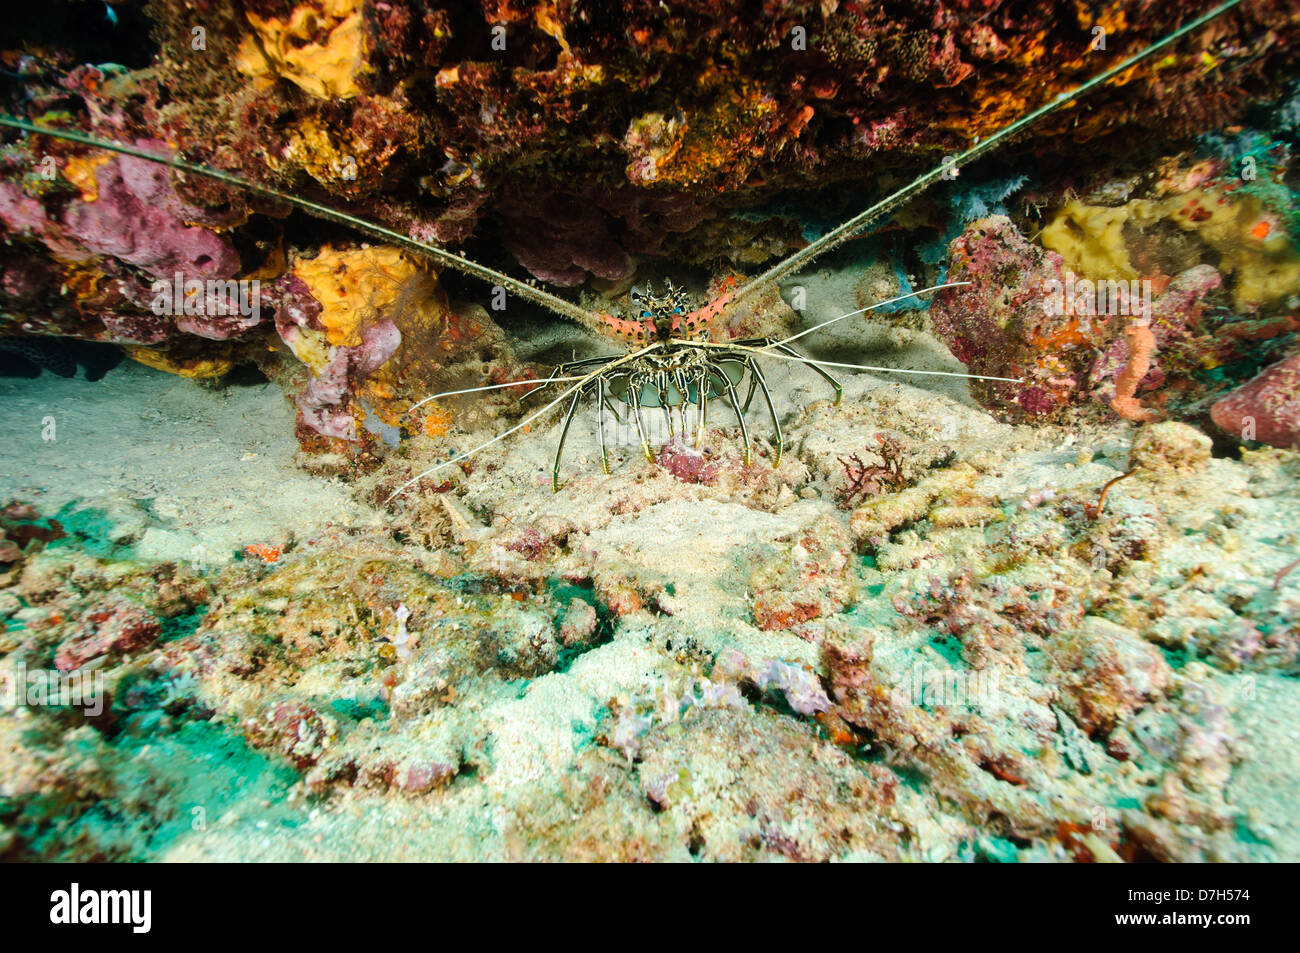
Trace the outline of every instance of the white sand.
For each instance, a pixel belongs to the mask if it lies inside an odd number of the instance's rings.
[[[0,397],[7,411],[0,422],[0,446],[4,446],[0,496],[31,501],[49,516],[71,501],[106,510],[118,540],[133,543],[141,559],[203,559],[219,565],[245,545],[309,537],[328,525],[373,522],[378,516],[352,499],[344,484],[308,475],[295,465],[294,409],[276,384],[213,389],[127,361],[96,383],[44,374],[38,379],[0,379]],[[44,439],[53,421],[53,440]]]

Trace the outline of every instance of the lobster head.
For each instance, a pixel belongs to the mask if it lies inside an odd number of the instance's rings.
[[[664,293],[655,295],[650,284],[643,290],[634,287],[631,292],[631,298],[637,318],[645,327],[648,337],[652,339],[665,340],[678,331],[688,310],[688,292],[683,288],[675,287],[670,280],[666,280]]]

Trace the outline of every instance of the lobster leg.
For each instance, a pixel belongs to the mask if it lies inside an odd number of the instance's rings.
[[[689,405],[689,382],[680,370],[673,373],[673,385],[677,393],[677,402],[676,406],[680,422],[680,436],[683,444],[687,437],[687,419],[686,412]]]
[[[740,426],[744,450],[744,464],[747,468],[751,462],[751,450],[746,421],[734,386],[722,368],[717,368],[722,380],[726,382],[729,401],[736,413]]]
[[[769,388],[756,361],[751,357],[746,360],[746,364],[751,374],[753,379],[761,390],[770,414],[775,433],[775,454],[773,464],[774,469],[779,467],[783,453],[783,436],[779,420],[776,414]]]
[[[568,376],[575,372],[582,373],[591,368],[609,363],[617,358],[611,357],[600,357],[574,361],[555,366],[548,377],[531,382],[537,385],[520,397],[521,404],[532,396],[543,391],[554,384],[558,380]]]
[[[700,403],[700,413],[695,436],[695,445],[697,449],[702,445],[706,425],[708,398],[709,381],[706,373],[697,386]]]
[[[597,408],[598,436],[603,470],[606,475],[611,473],[605,439],[604,423],[605,397],[603,381],[597,379]]]
[[[580,389],[574,393],[565,416],[563,427],[556,453],[553,469],[553,492],[558,493],[562,486],[559,480],[559,475],[563,448],[580,399],[584,392]]]
[[[630,387],[627,394],[628,398],[636,424],[643,451],[647,460],[653,462],[654,458],[647,440],[642,419],[639,395],[636,388]]]
[[[552,369],[551,373],[547,378],[539,380],[535,382],[538,386],[532,388],[522,395],[519,399],[521,403],[525,402],[532,396],[550,387],[556,379],[562,376],[562,368],[558,366]]]
[[[752,374],[753,367],[749,362],[745,362],[747,367],[751,370],[750,384],[745,402],[743,406],[743,412],[748,412],[755,394],[758,378]]]

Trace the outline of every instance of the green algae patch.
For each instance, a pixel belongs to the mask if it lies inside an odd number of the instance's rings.
[[[202,605],[189,613],[168,618],[161,619],[162,634],[160,642],[169,642],[184,638],[196,632],[201,624],[208,611],[208,605]]]
[[[1002,864],[1017,863],[1019,859],[1019,850],[1014,843],[1001,837],[991,836],[980,837],[976,846],[979,856],[989,862]]]
[[[595,614],[596,625],[589,637],[578,643],[561,646],[553,672],[566,673],[574,662],[589,651],[612,640],[613,636],[613,619],[608,607],[597,598],[594,587],[576,584],[560,578],[551,577],[545,580],[546,592],[555,608],[554,619],[558,629],[562,628],[561,620],[567,616],[574,602],[579,602],[591,607]]]
[[[49,543],[48,548],[52,550],[63,548],[79,548],[90,554],[100,558],[120,557],[131,548],[113,539],[116,524],[105,510],[96,507],[70,502],[59,509],[54,518],[64,530],[64,536]]]
[[[929,640],[928,645],[948,662],[959,670],[965,670],[966,666],[963,660],[960,640],[952,636],[934,635]]]
[[[367,718],[379,721],[388,719],[391,713],[389,705],[380,696],[376,695],[367,699],[356,699],[346,698],[333,700],[329,703],[329,707],[338,714],[352,721],[359,722]]]
[[[189,838],[200,838],[213,826],[234,823],[245,816],[280,825],[296,826],[302,816],[283,805],[298,776],[291,768],[250,749],[241,737],[209,722],[186,722],[171,732],[155,732],[155,719],[132,720],[112,744],[87,727],[66,734],[58,750],[49,752],[55,768],[77,778],[77,783],[56,786],[37,796],[0,801],[0,815],[17,836],[16,859],[52,861],[153,861],[165,859],[169,851]]]

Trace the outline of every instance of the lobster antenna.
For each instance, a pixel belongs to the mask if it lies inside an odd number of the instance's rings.
[[[905,374],[952,377],[973,380],[980,380],[1025,383],[1025,379],[980,375],[957,372],[947,372],[928,370],[914,370],[902,368],[865,365],[824,361],[805,357],[770,353],[766,350],[732,345],[728,349],[735,350],[750,351],[766,357],[822,367]]]
[[[954,171],[989,152],[1039,119],[1051,114],[1066,104],[1091,92],[1150,56],[1168,46],[1240,4],[1243,0],[1227,0],[1116,65],[1087,80],[1074,89],[1060,94],[1048,103],[1026,114],[948,161],[927,171],[911,182],[752,279],[738,289],[731,299],[735,303],[770,282],[775,282],[800,270],[821,255],[839,246],[885,215],[895,210],[930,187],[950,170]]]
[[[572,386],[566,389],[554,400],[513,427],[486,442],[421,472],[396,489],[384,502],[388,503],[427,476],[446,467],[457,463],[523,429],[536,420],[541,417],[610,368],[627,363],[654,349],[658,345],[650,345],[607,364],[578,379]]]
[[[488,391],[518,386],[577,381],[584,378],[573,376],[568,377],[542,378],[514,381],[500,384],[488,385],[440,393],[428,396],[413,404],[406,412],[408,414],[424,404],[441,398]]]
[[[728,343],[700,342],[682,342],[709,349],[750,353],[765,357],[821,367],[828,367],[879,372],[951,377],[969,379],[1025,383],[1024,378],[1010,378],[954,372],[931,371],[823,361],[796,354],[787,355],[773,353],[765,348],[760,348]]]
[[[570,396],[583,385],[578,383],[567,389],[553,401],[505,432],[470,450],[456,455],[441,463],[427,469],[418,474],[399,487],[385,499],[385,505],[426,477],[444,468],[457,463],[523,429]]]
[[[832,318],[765,347],[770,348],[788,344],[792,341],[846,318],[871,311],[886,305],[917,297],[927,293],[948,288],[963,286],[973,284],[968,281],[962,281],[942,284],[915,291],[876,303],[870,306]]]
[[[587,326],[593,318],[590,313],[565,299],[496,270],[476,263],[455,253],[339,210],[207,165],[194,163],[127,144],[103,139],[74,130],[53,128],[0,113],[0,125],[32,134],[48,136],[164,165],[183,172],[205,177],[242,190],[264,196],[296,207],[316,217],[341,224],[432,259],[449,268],[508,289],[524,299]]]

